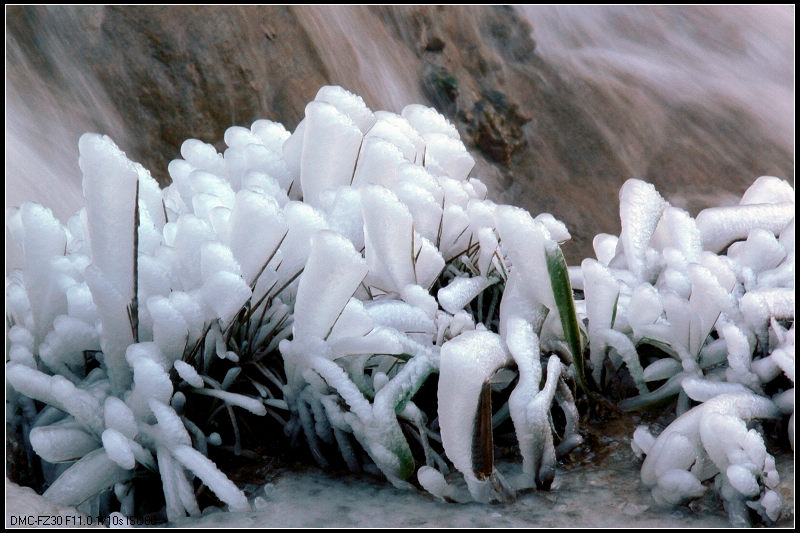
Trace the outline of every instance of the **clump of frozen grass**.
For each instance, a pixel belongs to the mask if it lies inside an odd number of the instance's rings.
[[[448,459],[464,475],[471,497],[480,500],[507,499],[513,491],[493,469],[492,407],[486,393],[496,372],[515,365],[508,351],[504,323],[513,317],[553,310],[542,337],[555,346],[563,336],[547,261],[565,275],[555,292],[572,302],[565,267],[554,238],[568,239],[565,227],[550,216],[535,220],[527,213],[486,200],[486,186],[468,175],[474,163],[451,124],[431,109],[410,105],[399,115],[369,111],[358,97],[326,87],[308,107],[305,119],[284,146],[287,164],[299,170],[303,199],[323,213],[331,231],[318,233],[297,290],[292,339],[280,342],[287,379],[284,396],[292,414],[289,431],[301,431],[318,462],[325,464],[325,444],[334,445],[352,470],[374,464],[394,484],[404,487],[420,461],[425,463],[429,477],[449,473]],[[541,386],[536,378],[520,386],[528,391],[517,403],[499,408],[500,420],[511,411],[516,430],[530,455],[530,487],[537,469],[552,470],[556,456],[547,419],[554,393],[541,397],[542,408],[534,414],[524,412]],[[438,373],[438,407],[414,403],[416,394],[434,373]],[[521,231],[531,240],[517,253],[502,243]],[[524,354],[525,366],[541,369],[539,347]],[[572,394],[565,384],[559,398],[574,422]],[[518,268],[515,289],[509,289],[509,271],[532,260],[537,270]],[[566,374],[566,368],[557,360],[551,373],[552,389]],[[580,442],[574,424],[569,426],[564,453]],[[535,424],[547,431],[549,438],[526,439]],[[358,456],[357,445],[365,451],[370,461]],[[496,386],[508,389],[510,378]],[[530,285],[547,285],[535,293]],[[462,498],[453,487],[449,497]],[[567,348],[564,361],[573,361]],[[535,275],[545,276],[530,284]]]
[[[650,184],[630,179],[620,191],[621,235],[598,235],[594,241],[597,259],[587,259],[572,273],[585,295],[577,304],[580,316],[587,321],[593,379],[604,388],[606,370],[625,366],[640,393],[619,403],[623,409],[640,409],[677,396],[677,415],[682,415],[655,440],[643,426],[634,437],[634,450],[647,454],[641,477],[660,503],[678,504],[700,495],[706,490],[701,482],[716,476],[716,488],[724,500],[733,524],[747,524],[748,505],[768,520],[776,520],[781,510],[774,461],[766,451],[762,436],[745,424],[755,418],[776,418],[781,413],[791,415],[787,429],[793,447],[794,313],[794,191],[788,183],[773,177],[761,177],[745,192],[738,206],[705,209],[694,219],[684,211],[669,205]]]
[[[86,133],[79,144],[87,205],[64,228],[46,208],[29,203],[10,213],[9,226],[25,252],[25,267],[6,283],[10,323],[7,380],[17,393],[31,447],[45,462],[46,497],[64,505],[82,505],[85,511],[97,514],[103,494],[113,490],[124,514],[133,516],[137,501],[136,480],[149,472],[161,476],[168,518],[199,514],[193,481],[196,476],[233,510],[249,508],[244,494],[205,456],[206,436],[183,413],[186,396],[178,388],[179,381],[170,375],[193,344],[214,327],[223,328],[251,294],[241,277],[231,273],[232,263],[214,259],[214,246],[169,246],[170,237],[180,242],[184,231],[203,230],[197,219],[184,222],[190,229],[175,228],[162,201],[162,193],[147,171],[128,160],[109,138]],[[190,253],[201,252],[203,272],[192,272]],[[235,406],[250,405],[233,393],[226,400]],[[261,403],[251,409],[264,411]],[[40,410],[32,399],[45,405]]]
[[[227,445],[239,454],[244,439],[238,421],[242,414],[274,417],[293,441],[301,437],[320,464],[327,464],[334,449],[351,470],[376,468],[397,486],[408,486],[420,463],[428,468],[419,480],[447,475],[452,464],[463,473],[471,496],[455,485],[432,492],[456,499],[509,499],[514,489],[493,470],[493,426],[511,416],[525,461],[520,486],[549,486],[556,457],[580,443],[568,368],[574,361],[580,381],[581,348],[566,268],[556,242],[570,237],[563,225],[547,214],[538,216],[487,201],[485,185],[469,175],[474,164],[452,125],[432,109],[410,105],[400,114],[370,111],[360,98],[338,87],[324,87],[306,109],[306,117],[291,136],[280,124],[259,120],[249,129],[234,127],[226,131],[224,155],[199,140],[187,140],[169,170],[173,183],[162,192],[144,168],[128,160],[109,138],[86,133],[79,145],[86,206],[63,227],[46,208],[29,203],[9,213],[8,226],[26,255],[24,268],[7,279],[9,342],[7,374],[12,390],[10,414],[44,464],[47,498],[97,514],[112,493],[127,516],[153,498],[139,489],[138,481],[149,474],[160,476],[167,519],[200,513],[195,493],[201,482],[233,510],[249,508],[245,496],[207,456],[209,446]],[[416,393],[438,372],[438,401],[416,404]],[[567,422],[562,434],[554,438],[548,414],[555,399]],[[506,391],[504,405],[492,412],[491,389]],[[225,444],[211,428],[230,422]]]

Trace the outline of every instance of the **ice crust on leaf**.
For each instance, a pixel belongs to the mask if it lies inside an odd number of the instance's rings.
[[[353,173],[351,184],[355,186],[374,184],[389,187],[397,180],[396,176],[398,167],[405,162],[405,157],[399,148],[392,143],[376,137],[368,137],[363,140],[358,157],[358,161]]]
[[[703,240],[704,249],[718,253],[733,242],[745,238],[753,229],[761,228],[777,234],[794,218],[794,202],[774,203],[750,204],[735,206],[707,208],[699,213],[696,220]]]
[[[482,291],[489,286],[490,282],[486,277],[474,277],[470,278],[458,277],[449,282],[448,286],[439,290],[437,297],[443,309],[453,314],[464,308],[470,302]]]
[[[371,129],[376,119],[374,114],[366,105],[361,97],[339,86],[324,86],[319,89],[314,101],[324,102],[332,105],[339,111],[345,115],[357,125],[362,134],[364,134]]]
[[[44,493],[44,497],[55,503],[71,506],[76,506],[102,490],[110,487],[117,483],[127,481],[131,476],[131,472],[118,466],[108,455],[104,449],[100,448],[90,452],[63,472],[58,478]]]
[[[353,248],[352,244],[338,234],[328,231],[321,231],[314,236],[308,260],[298,290],[295,312],[296,317],[295,336],[302,338],[309,336],[321,338],[327,337],[336,321],[367,272],[367,267],[362,257]]]
[[[73,461],[98,448],[99,444],[96,437],[85,430],[80,424],[72,423],[62,423],[48,426],[39,426],[32,429],[30,435],[31,445],[36,453],[46,461],[53,463]]]
[[[130,439],[135,438],[139,432],[135,416],[128,406],[121,400],[113,396],[109,396],[105,400],[103,409],[106,428],[114,429]]]
[[[403,109],[401,114],[411,125],[416,131],[423,135],[429,133],[441,133],[456,140],[460,137],[456,128],[442,115],[433,109],[428,107],[417,104],[412,104],[407,106]]]
[[[500,336],[487,331],[468,331],[442,345],[438,389],[439,406],[438,411],[443,445],[448,457],[464,475],[471,493],[477,499],[482,499],[484,480],[477,477],[473,464],[473,436],[481,391],[485,383],[493,373],[509,361],[510,356]]]
[[[551,356],[547,364],[546,380],[543,387],[539,390],[542,373],[541,365],[539,361],[539,340],[529,323],[522,319],[515,317],[509,321],[506,337],[509,350],[519,369],[520,379],[509,400],[509,407],[523,458],[523,471],[530,479],[529,483],[540,488],[548,488],[554,477],[556,455],[549,423],[549,411],[561,373],[561,364],[555,355]]]
[[[243,279],[248,285],[253,283],[270,258],[277,250],[286,233],[286,223],[277,203],[274,199],[266,195],[246,190],[242,190],[237,193],[235,202],[231,214],[228,239],[231,252],[241,267]]]
[[[549,234],[543,225],[532,218],[529,213],[519,208],[508,206],[499,206],[496,212],[498,231],[516,272],[525,280],[525,292],[534,302],[543,304],[552,310],[556,308],[553,291],[549,283],[538,283],[533,280],[549,279],[545,254],[545,243],[550,240]]]
[[[117,289],[126,303],[131,299],[133,288],[134,249],[133,244],[135,230],[134,221],[137,206],[135,200],[139,174],[136,167],[108,137],[95,134],[84,134],[79,141],[79,164],[84,176],[83,190],[86,199],[88,226],[90,236],[93,262],[112,286]]]
[[[306,109],[306,127],[304,132],[300,176],[304,201],[313,206],[317,206],[323,191],[347,185],[352,182],[356,161],[363,137],[362,133],[352,120],[332,105],[316,101],[309,104]]]
[[[127,438],[119,432],[113,429],[108,429],[103,432],[102,437],[103,446],[109,457],[119,466],[127,470],[131,470],[136,466],[136,461],[131,447]]]
[[[196,388],[203,388],[204,383],[201,377],[193,367],[185,362],[180,360],[174,362],[174,367],[180,377],[190,385]]]
[[[362,191],[362,205],[364,212],[364,226],[366,246],[365,254],[369,271],[377,275],[383,272],[385,277],[377,277],[374,281],[376,287],[388,291],[399,292],[403,287],[416,282],[413,260],[413,249],[412,244],[413,234],[412,217],[406,206],[399,201],[395,195],[385,188],[373,186]]]
[[[745,191],[739,203],[740,205],[763,204],[772,204],[786,202],[794,202],[794,188],[786,181],[774,176],[761,176],[755,180],[753,184]]]
[[[632,179],[625,182],[619,193],[620,199],[620,216],[622,227],[620,238],[625,255],[628,267],[638,279],[643,280],[646,264],[646,251],[663,211],[667,204],[652,184],[647,183],[640,180]]]
[[[10,385],[19,392],[31,398],[53,406],[71,415],[79,422],[94,432],[98,434],[103,430],[102,410],[96,397],[84,389],[80,389],[61,375],[52,376],[18,363],[8,363],[6,369],[6,376]]]
[[[33,332],[37,342],[41,342],[55,317],[63,310],[64,297],[57,288],[57,275],[54,269],[54,260],[65,252],[66,236],[64,229],[50,210],[27,201],[19,210],[19,235],[25,258],[25,264],[23,272],[33,319]]]
[[[179,463],[199,477],[214,493],[214,494],[234,511],[246,511],[250,509],[249,503],[243,493],[217,468],[215,464],[196,450],[186,445],[178,445],[171,449],[171,453]]]

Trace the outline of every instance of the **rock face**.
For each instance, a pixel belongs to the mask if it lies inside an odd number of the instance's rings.
[[[39,150],[23,159],[55,157],[58,148],[68,151],[56,172],[74,189],[80,183],[76,163],[68,163],[82,131],[92,130],[110,134],[131,158],[145,164],[162,184],[168,183],[167,162],[178,156],[180,143],[190,136],[221,145],[223,130],[232,125],[247,125],[257,118],[271,118],[293,128],[321,84],[339,84],[363,96],[370,107],[397,110],[409,102],[432,104],[451,118],[478,159],[478,172],[490,185],[496,198],[537,212],[550,211],[566,222],[574,238],[564,251],[571,264],[591,253],[591,237],[599,231],[617,232],[616,191],[628,177],[643,177],[692,212],[718,201],[722,190],[737,196],[761,173],[793,178],[791,143],[778,143],[749,109],[734,105],[710,105],[666,97],[651,83],[642,83],[628,73],[609,72],[602,78],[555,61],[536,42],[539,14],[506,7],[405,6],[401,7],[282,7],[276,6],[204,7],[45,7],[9,6],[6,25],[8,100],[13,113],[9,135],[18,135],[18,124]],[[10,153],[11,184],[42,179],[42,172],[19,172]]]

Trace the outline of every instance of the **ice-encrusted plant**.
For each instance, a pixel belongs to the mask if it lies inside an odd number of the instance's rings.
[[[214,324],[227,324],[251,293],[241,277],[226,270],[226,263],[208,259],[218,250],[201,241],[181,249],[180,244],[190,221],[167,222],[169,214],[156,183],[141,166],[130,162],[108,138],[90,134],[82,136],[79,147],[87,206],[63,228],[48,209],[30,203],[9,214],[9,227],[23,246],[25,267],[8,282],[7,295],[11,323],[7,381],[19,393],[32,449],[53,468],[48,468],[46,497],[61,504],[82,505],[96,513],[99,495],[112,486],[124,514],[132,515],[136,504],[135,481],[147,472],[158,472],[163,483],[168,517],[199,513],[192,482],[195,475],[205,482],[223,502],[236,509],[248,508],[244,494],[205,456],[206,436],[182,414],[186,397],[169,373],[197,376],[196,371],[181,360]],[[264,411],[264,405],[232,394],[225,401],[257,411]],[[202,272],[187,254],[203,253]],[[38,413],[33,399],[46,405]],[[170,247],[170,235],[179,243]]]
[[[301,437],[322,465],[333,447],[353,470],[373,464],[394,483],[405,487],[420,463],[419,483],[441,498],[467,497],[443,481],[451,464],[463,473],[472,499],[510,498],[513,489],[493,469],[492,426],[511,416],[524,460],[522,486],[548,486],[553,477],[556,449],[563,454],[580,442],[568,369],[582,383],[582,347],[565,264],[557,242],[570,237],[563,224],[546,214],[533,219],[527,212],[487,201],[485,185],[468,175],[474,164],[452,125],[434,110],[414,105],[397,114],[370,111],[359,98],[338,87],[324,87],[306,108],[306,116],[292,136],[279,124],[259,120],[249,129],[234,127],[226,131],[224,155],[198,140],[187,140],[169,170],[173,183],[162,192],[144,168],[129,161],[107,136],[84,134],[79,145],[86,206],[63,226],[46,208],[30,203],[8,212],[8,228],[24,249],[24,267],[7,278],[9,414],[33,450],[45,461],[46,497],[96,513],[112,489],[124,515],[131,515],[150,495],[137,494],[137,481],[150,475],[160,476],[168,520],[199,513],[195,476],[232,509],[247,509],[246,497],[207,456],[208,446],[219,446],[224,438],[208,429],[229,419],[232,450],[240,451],[242,436],[236,419],[244,412],[277,418],[289,437]],[[438,372],[438,402],[415,403],[416,392]],[[567,423],[555,440],[549,412],[555,400]],[[505,390],[504,405],[492,413],[491,389]]]
[[[545,339],[554,344],[565,337],[559,324],[553,286],[565,304],[572,301],[564,262],[554,238],[569,238],[565,227],[548,215],[534,220],[527,213],[486,200],[484,184],[468,175],[474,164],[452,125],[432,110],[410,105],[399,115],[369,111],[360,99],[331,89],[321,91],[284,149],[289,165],[299,169],[303,199],[323,212],[335,233],[318,233],[296,295],[293,339],[281,342],[287,381],[284,398],[315,456],[323,462],[322,443],[335,444],[350,469],[360,468],[351,437],[365,450],[373,463],[396,485],[403,486],[417,468],[411,444],[422,448],[420,483],[440,497],[454,497],[456,489],[443,490],[443,475],[449,468],[432,440],[439,441],[448,459],[464,474],[472,497],[481,500],[508,497],[511,489],[503,484],[492,465],[491,403],[484,392],[495,372],[514,363],[508,354],[504,322],[516,313],[553,311]],[[540,386],[538,378],[517,386],[528,393],[510,410],[526,456],[538,465],[525,470],[552,469],[556,458],[547,415],[555,392],[537,400],[547,407],[534,414],[523,413]],[[576,412],[569,388],[562,386],[558,395],[570,423],[563,441],[577,445]],[[438,372],[438,409],[416,405],[413,397],[431,376]],[[527,238],[517,260],[502,241],[519,233]],[[539,293],[508,288],[536,274],[545,275],[530,285],[547,285]],[[541,368],[538,349],[524,353],[524,366]],[[553,366],[550,389],[554,389],[563,373],[558,360]],[[527,439],[536,423],[550,438]],[[513,268],[513,261],[534,261],[535,269]],[[484,447],[476,453],[472,443],[477,439]],[[435,416],[440,433],[427,423]],[[480,428],[481,417],[489,419],[489,426]],[[571,351],[564,349],[564,358],[571,363]]]
[[[633,442],[634,450],[647,455],[641,477],[659,503],[678,504],[699,496],[707,489],[700,483],[714,477],[733,524],[748,524],[748,505],[769,520],[776,520],[781,509],[774,459],[766,451],[762,435],[745,424],[756,418],[777,418],[779,413],[790,414],[789,435],[793,447],[794,343],[794,191],[789,184],[775,177],[761,177],[746,191],[738,205],[705,209],[694,219],[685,211],[669,205],[651,185],[638,180],[628,180],[620,191],[620,237],[602,234],[594,239],[597,259],[585,259],[579,269],[572,269],[575,285],[583,289],[584,298],[577,302],[579,316],[587,321],[593,378],[602,388],[606,371],[624,364],[640,393],[619,403],[623,409],[639,409],[677,396],[677,419],[655,440],[644,425],[637,430]]]

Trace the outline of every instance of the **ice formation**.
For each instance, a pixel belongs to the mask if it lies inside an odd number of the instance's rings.
[[[675,396],[679,416],[654,442],[644,426],[635,432],[633,450],[647,455],[641,477],[659,504],[680,504],[705,492],[701,482],[714,477],[733,524],[746,524],[748,505],[768,520],[776,520],[781,510],[773,459],[767,454],[761,434],[745,425],[754,418],[776,418],[780,412],[789,415],[788,432],[793,447],[794,387],[794,191],[788,183],[773,177],[761,177],[745,192],[739,206],[705,209],[696,218],[664,201],[652,185],[631,179],[622,188],[620,213],[622,229],[619,237],[603,235],[594,239],[597,258],[583,260],[577,280],[585,291],[579,314],[587,322],[593,378],[602,389],[605,365],[625,365],[640,393],[619,403],[623,409],[638,409]],[[643,344],[654,347],[649,356],[645,361],[640,355]]]
[[[647,457],[642,478],[660,501],[675,503],[700,494],[700,482],[718,473],[720,490],[736,520],[745,504],[773,519],[781,506],[773,489],[777,474],[758,434],[743,425],[753,417],[793,414],[793,389],[782,388],[767,399],[765,385],[782,375],[794,381],[794,233],[792,188],[773,178],[761,178],[742,198],[742,217],[732,208],[701,213],[697,220],[666,203],[652,185],[630,180],[621,191],[622,235],[596,237],[597,260],[587,259],[579,269],[568,269],[559,246],[570,234],[557,218],[491,202],[485,186],[471,174],[474,163],[453,125],[433,109],[411,104],[399,114],[370,110],[360,98],[339,87],[322,87],[293,134],[266,119],[226,130],[224,154],[198,140],[187,140],[168,169],[173,183],[161,191],[147,170],[127,159],[108,137],[86,133],[79,142],[86,206],[63,226],[47,208],[28,203],[7,213],[8,229],[24,250],[25,265],[7,278],[9,420],[43,462],[48,499],[96,514],[112,494],[127,517],[154,497],[138,487],[147,475],[161,478],[164,514],[170,521],[202,512],[195,492],[201,483],[233,511],[250,508],[245,495],[209,457],[210,446],[241,454],[252,417],[270,417],[284,429],[263,444],[282,440],[306,446],[319,465],[341,460],[351,470],[379,471],[397,487],[421,486],[440,499],[492,501],[513,499],[515,488],[549,488],[557,459],[581,444],[574,393],[602,384],[604,361],[626,366],[641,394],[622,403],[632,409],[677,394],[683,415],[656,439],[643,428],[633,439]],[[523,460],[521,472],[507,482],[494,468],[493,432],[510,418]],[[702,427],[719,423],[741,436],[724,461]],[[659,347],[665,357],[642,362],[637,348],[644,342]],[[697,467],[675,454],[689,446],[697,456]],[[593,382],[584,372],[584,349],[588,341]],[[573,299],[572,283],[583,290],[583,298]],[[448,475],[453,467],[467,484]],[[649,383],[667,381],[651,393]]]
[[[209,445],[221,445],[219,434],[202,430],[209,414],[197,405],[229,417],[235,451],[241,448],[237,418],[244,412],[280,420],[290,438],[301,435],[319,463],[326,464],[333,446],[352,470],[373,464],[398,486],[408,486],[420,461],[445,475],[452,464],[474,481],[472,441],[483,439],[483,461],[492,464],[491,424],[476,438],[475,417],[492,417],[491,404],[475,409],[496,370],[512,365],[504,325],[544,306],[553,313],[540,338],[554,346],[564,337],[546,263],[568,234],[563,224],[548,215],[535,220],[525,213],[500,209],[486,198],[486,186],[469,175],[474,164],[453,126],[434,110],[414,105],[397,114],[370,111],[360,98],[338,87],[324,87],[306,109],[306,116],[292,136],[279,124],[259,120],[249,129],[234,126],[226,132],[224,154],[198,140],[187,140],[168,169],[174,183],[161,192],[146,170],[131,161],[106,137],[86,133],[79,143],[86,207],[63,227],[46,208],[29,203],[9,213],[8,226],[25,251],[26,266],[7,280],[10,347],[6,372],[31,446],[44,460],[59,466],[48,469],[48,498],[96,510],[101,494],[113,488],[127,512],[136,508],[136,471],[160,474],[168,520],[200,512],[194,493],[195,475],[233,510],[247,507],[245,497],[205,455]],[[555,454],[547,416],[563,366],[558,360],[543,399],[539,399],[539,344],[514,355],[528,376],[514,390],[511,414],[529,460],[552,472]],[[439,411],[414,404],[414,396],[430,376],[441,371]],[[487,367],[482,354],[464,358],[473,348],[468,338],[490,337],[502,357]],[[518,223],[535,239],[518,255],[501,241],[513,243]],[[459,374],[473,375],[474,365],[487,369],[468,392],[460,389]],[[474,498],[509,498],[507,486],[500,493],[473,491]],[[423,454],[415,459],[409,437]],[[567,448],[578,443],[574,427]],[[558,401],[572,405],[568,391]],[[47,405],[39,413],[31,399]],[[546,282],[529,283],[542,274]]]

